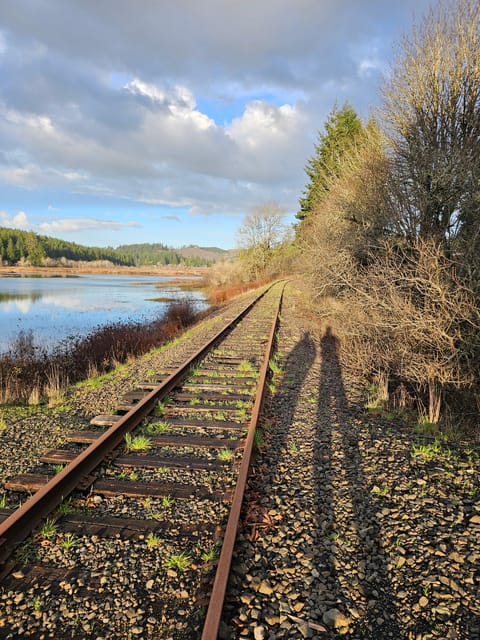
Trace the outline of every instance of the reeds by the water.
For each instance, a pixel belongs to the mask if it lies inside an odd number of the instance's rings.
[[[271,281],[268,279],[247,282],[234,282],[226,284],[216,285],[211,285],[208,290],[207,294],[208,300],[211,304],[220,304],[234,297],[252,289],[257,288],[266,284]]]
[[[172,302],[165,313],[157,319],[147,324],[135,323],[115,323],[102,326],[84,337],[62,343],[52,352],[37,346],[32,332],[20,332],[7,353],[0,355],[0,404],[38,404],[44,401],[53,406],[61,401],[68,386],[88,377],[105,373],[129,358],[142,355],[152,349],[168,342],[196,320],[198,316],[193,304],[187,300]]]

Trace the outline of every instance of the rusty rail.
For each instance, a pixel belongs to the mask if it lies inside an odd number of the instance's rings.
[[[256,397],[249,425],[242,459],[226,528],[211,595],[201,638],[205,640],[216,640],[218,634],[231,564],[242,504],[246,486],[253,448],[255,432],[263,405],[270,358],[273,350],[277,325],[283,297],[284,283],[277,307],[260,373]]]
[[[0,565],[5,563],[15,545],[25,539],[44,518],[50,513],[82,483],[85,489],[95,480],[91,475],[110,452],[121,444],[126,433],[131,431],[154,409],[155,405],[187,376],[191,368],[211,350],[215,344],[229,333],[270,289],[273,285],[266,288],[252,301],[243,308],[239,314],[219,331],[180,367],[165,380],[151,391],[95,441],[59,473],[52,478],[26,502],[0,524]],[[250,427],[245,453],[249,462],[253,440],[254,427]],[[242,463],[240,473],[246,477],[249,468]],[[254,408],[254,415],[258,414],[261,406],[257,398]],[[241,497],[235,497],[233,507],[237,508],[238,499],[241,506]],[[268,367],[268,356],[263,368]],[[226,563],[223,559],[221,567]]]

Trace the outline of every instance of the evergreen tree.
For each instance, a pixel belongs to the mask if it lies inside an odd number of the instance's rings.
[[[351,105],[346,102],[339,111],[335,105],[325,124],[325,133],[319,133],[319,142],[315,146],[315,154],[308,162],[305,168],[309,181],[304,191],[304,196],[299,200],[300,210],[295,216],[302,221],[310,214],[317,204],[323,200],[328,190],[328,184],[332,178],[338,175],[342,158],[349,149],[353,146],[363,130],[363,125],[357,114]]]
[[[14,264],[17,260],[17,256],[16,253],[14,240],[12,236],[10,236],[8,240],[7,246],[6,257],[10,264]]]

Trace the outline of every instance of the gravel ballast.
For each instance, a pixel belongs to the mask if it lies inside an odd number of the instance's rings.
[[[107,499],[94,493],[65,502],[64,508],[81,520],[110,522],[113,517],[128,523],[133,519],[147,519],[156,535],[134,533],[125,538],[124,531],[113,537],[86,533],[71,525],[63,526],[61,522],[47,535],[42,531],[19,546],[14,556],[16,566],[0,587],[0,638],[80,638],[84,639],[119,638],[162,638],[174,640],[198,636],[202,623],[207,585],[211,584],[215,558],[218,553],[218,525],[228,514],[228,504],[222,501],[201,499],[183,500],[172,497],[131,499],[121,495]],[[63,444],[67,432],[90,428],[89,421],[94,415],[111,413],[123,395],[141,381],[160,373],[173,371],[213,336],[255,296],[249,292],[169,345],[133,361],[111,373],[78,385],[67,394],[61,406],[54,409],[36,408],[22,412],[11,410],[3,416],[6,423],[0,434],[0,475],[2,482],[19,473],[40,470],[37,459],[49,449]],[[135,473],[135,478],[142,481],[155,480],[205,486],[211,491],[218,487],[223,491],[231,484],[229,474],[232,464],[216,466],[225,470],[223,483],[214,471],[177,470],[166,468]],[[10,492],[6,507],[16,506],[26,495]],[[197,459],[217,460],[217,450],[210,456],[200,450],[195,452]],[[108,472],[118,476],[121,471],[112,466]]]
[[[409,640],[445,639],[473,640],[480,637],[480,522],[478,452],[469,447],[441,445],[417,438],[402,422],[367,413],[359,387],[342,364],[342,352],[333,330],[320,333],[304,318],[300,291],[292,283],[287,286],[278,336],[278,372],[265,410],[263,440],[255,461],[244,509],[220,633],[221,638],[285,639],[308,638],[402,639]],[[199,638],[204,601],[198,596],[213,567],[202,558],[211,548],[213,533],[209,531],[166,536],[162,547],[148,542],[147,538],[113,539],[84,535],[71,549],[45,542],[38,559],[59,568],[57,591],[39,580],[23,593],[12,588],[0,589],[0,638],[122,638],[168,639]],[[58,447],[67,431],[86,428],[92,415],[112,412],[120,396],[154,371],[171,370],[192,353],[246,302],[244,297],[167,348],[138,359],[103,380],[101,386],[80,385],[65,402],[63,409],[5,418],[7,425],[0,433],[0,479],[35,468],[40,455],[52,447]],[[95,498],[90,506],[100,513],[168,521],[169,508],[190,514],[180,501],[168,506],[157,499],[141,502],[121,497],[108,499]],[[183,554],[190,558],[187,571],[166,567],[165,558]],[[208,504],[198,500],[198,513],[202,522],[213,521]],[[80,562],[85,573],[73,579],[67,572]],[[160,590],[168,594],[161,609],[157,605]],[[165,478],[176,479],[178,471],[164,469]],[[14,580],[27,581],[20,567]],[[198,472],[191,471],[188,479],[193,482]]]
[[[425,640],[432,638],[472,640],[480,638],[480,520],[478,451],[419,439],[403,423],[367,413],[355,380],[350,379],[342,364],[340,344],[330,328],[319,335],[302,320],[299,295],[290,284],[283,310],[278,342],[282,372],[275,378],[276,390],[269,404],[264,443],[256,462],[244,510],[243,526],[239,533],[221,631],[221,638],[289,639],[302,638],[349,638]]]

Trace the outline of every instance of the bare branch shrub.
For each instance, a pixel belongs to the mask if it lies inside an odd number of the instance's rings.
[[[69,382],[66,371],[56,364],[52,364],[50,371],[47,374],[47,380],[44,388],[44,392],[48,400],[48,407],[52,408],[57,406],[63,402]]]
[[[314,298],[339,293],[352,278],[358,263],[364,263],[371,258],[371,252],[381,241],[388,231],[392,205],[389,195],[388,184],[390,175],[389,162],[383,150],[383,139],[374,124],[370,123],[366,129],[361,141],[342,161],[340,177],[332,179],[328,189],[328,194],[313,214],[303,223],[299,240],[300,252],[304,272],[310,285]]]
[[[401,42],[390,77],[383,88],[383,117],[403,208],[399,229],[407,238],[430,237],[447,244],[464,229],[479,236],[478,215],[479,205],[480,152],[480,7],[478,0],[457,0],[457,2],[438,2]]]
[[[50,407],[60,403],[65,395],[69,384],[76,382],[91,374],[100,374],[108,371],[132,357],[141,355],[175,337],[199,317],[194,306],[189,300],[179,300],[170,304],[163,316],[146,324],[139,323],[113,324],[101,326],[89,334],[74,341],[67,341],[56,348],[54,352],[50,353],[35,344],[33,334],[21,332],[7,354],[0,354],[0,403],[19,403],[36,402],[41,395],[47,396]]]
[[[208,283],[210,287],[216,287],[228,285],[234,283],[241,282],[245,279],[245,275],[242,269],[242,264],[238,261],[220,261],[222,262],[217,262],[210,267],[208,271]]]
[[[285,239],[287,228],[284,223],[285,211],[280,205],[274,202],[267,202],[257,207],[244,217],[242,224],[237,231],[237,244],[240,250],[239,255],[242,272],[242,279],[253,281],[267,277],[271,275],[274,256],[279,256],[278,249]]]
[[[420,408],[424,407],[430,422],[436,424],[442,415],[465,417],[468,410],[477,420],[480,413],[480,80],[480,5],[478,0],[439,1],[403,41],[383,91],[382,134],[370,123],[365,137],[343,158],[342,166],[325,189],[327,195],[300,227],[298,241],[313,300],[318,303],[328,296],[337,298],[337,330],[343,334],[345,361],[376,383],[377,393],[393,390],[394,403],[409,405],[414,395]]]
[[[340,326],[349,337],[349,348],[347,356],[353,366],[410,385],[427,404],[429,420],[434,423],[439,421],[442,400],[451,389],[472,389],[478,378],[478,357],[480,353],[480,313],[474,293],[457,277],[457,264],[445,257],[441,248],[436,242],[419,240],[412,246],[385,242],[381,256],[377,255],[366,267],[359,268],[354,277],[345,282],[345,312],[340,313]]]

